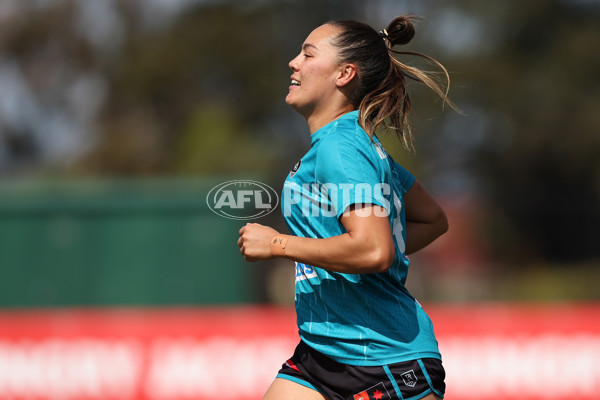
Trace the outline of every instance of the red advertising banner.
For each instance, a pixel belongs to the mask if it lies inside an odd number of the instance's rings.
[[[0,311],[0,399],[76,400],[81,399],[182,400],[186,399],[259,400],[280,367],[291,354],[298,340],[293,309],[249,306],[228,308],[102,309],[27,310]],[[447,400],[538,400],[596,399],[600,390],[600,304],[563,304],[529,305],[486,304],[482,305],[425,305],[434,322],[447,373]]]

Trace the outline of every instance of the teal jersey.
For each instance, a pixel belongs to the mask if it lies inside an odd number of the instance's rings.
[[[405,254],[405,218],[403,198],[416,179],[387,154],[376,137],[370,138],[358,123],[358,110],[344,115],[312,134],[310,149],[294,167],[284,182],[282,197],[282,211],[290,232],[294,235],[313,238],[326,238],[346,233],[340,219],[352,204],[374,204],[383,207],[387,215],[394,238],[396,254],[392,266],[385,273],[353,274],[329,272],[322,268],[296,263],[295,303],[300,338],[309,346],[341,363],[366,366],[382,365],[426,357],[441,358],[431,321],[420,305],[405,288],[409,262]]]

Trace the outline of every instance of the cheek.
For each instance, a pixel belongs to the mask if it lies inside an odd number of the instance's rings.
[[[326,63],[328,64],[323,65],[321,69],[321,77],[324,82],[329,82],[334,83],[337,76],[337,67],[330,63]]]
[[[323,64],[321,65],[315,66],[315,68],[310,71],[310,76],[313,80],[319,84],[324,84],[335,81],[335,72],[330,64]]]

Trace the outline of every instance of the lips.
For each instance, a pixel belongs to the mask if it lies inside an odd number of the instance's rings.
[[[286,101],[290,104],[292,98],[296,97],[296,95],[301,92],[300,91],[301,82],[293,77],[290,77],[290,83],[288,89],[288,93],[286,97]]]

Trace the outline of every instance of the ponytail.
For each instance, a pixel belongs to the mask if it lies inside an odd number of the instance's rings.
[[[431,57],[420,53],[395,51],[392,47],[409,43],[415,35],[414,18],[406,15],[400,15],[392,20],[386,28],[378,33],[368,25],[354,21],[334,21],[329,23],[339,28],[341,32],[331,41],[337,49],[340,63],[350,62],[356,64],[358,73],[359,85],[350,100],[359,111],[359,123],[371,137],[380,126],[394,131],[407,149],[413,148],[412,133],[408,118],[411,112],[411,103],[406,85],[406,78],[424,84],[436,93],[450,108],[457,109],[448,97],[449,83],[450,79],[447,70],[437,61]],[[438,80],[436,73],[409,66],[397,60],[394,55],[408,55],[424,58],[439,68],[445,77],[445,85]]]

